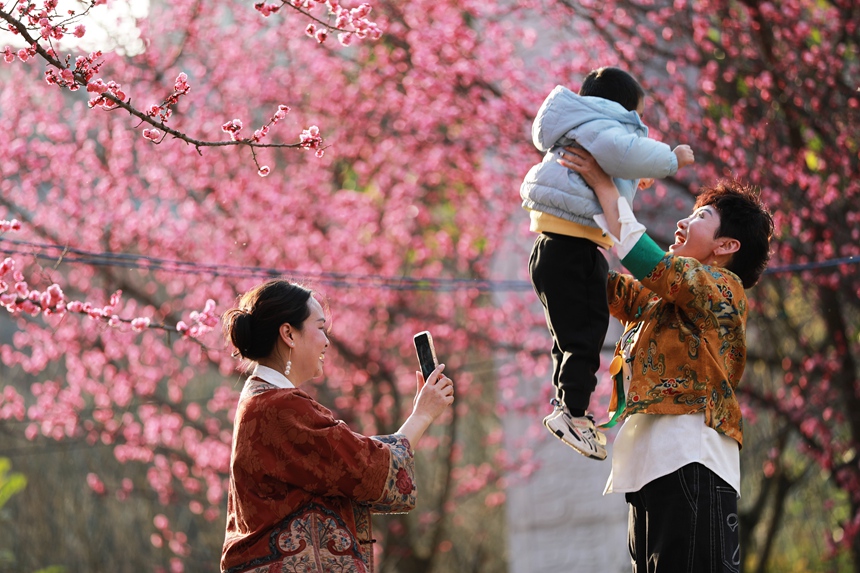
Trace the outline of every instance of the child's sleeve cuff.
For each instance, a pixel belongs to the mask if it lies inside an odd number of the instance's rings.
[[[621,224],[620,233],[620,239],[612,234],[609,230],[605,216],[602,214],[597,214],[593,217],[598,226],[612,238],[615,245],[616,252],[621,259],[625,258],[644,234],[646,229],[635,217],[626,199],[618,196],[617,203],[619,215],[618,220]]]

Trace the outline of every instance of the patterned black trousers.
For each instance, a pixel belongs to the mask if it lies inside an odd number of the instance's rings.
[[[625,494],[629,505],[628,544],[634,573],[739,573],[740,567],[739,524],[737,510],[737,494],[733,488],[702,464],[694,463],[648,483],[640,491]]]

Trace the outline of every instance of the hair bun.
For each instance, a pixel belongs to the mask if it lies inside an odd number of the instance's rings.
[[[243,358],[251,360],[257,360],[269,356],[275,346],[281,325],[287,323],[299,329],[310,313],[308,302],[312,291],[283,280],[275,279],[256,286],[241,297],[238,306],[228,310],[222,316],[222,328],[227,339],[232,343]]]

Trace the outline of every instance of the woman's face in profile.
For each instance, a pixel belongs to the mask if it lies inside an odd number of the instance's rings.
[[[315,298],[311,297],[308,301],[308,306],[310,310],[310,314],[304,322],[300,331],[295,331],[295,336],[296,343],[292,353],[292,371],[301,377],[300,382],[322,375],[325,355],[329,342],[326,332],[326,319],[325,314],[320,304]]]

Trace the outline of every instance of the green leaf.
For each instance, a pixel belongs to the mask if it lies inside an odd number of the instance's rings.
[[[815,45],[820,45],[821,43],[821,32],[819,29],[815,28],[811,30],[810,37],[811,42]]]
[[[20,473],[9,473],[11,468],[11,464],[8,458],[0,458],[0,507],[3,507],[11,497],[25,488],[27,484],[27,480],[25,475]]]

